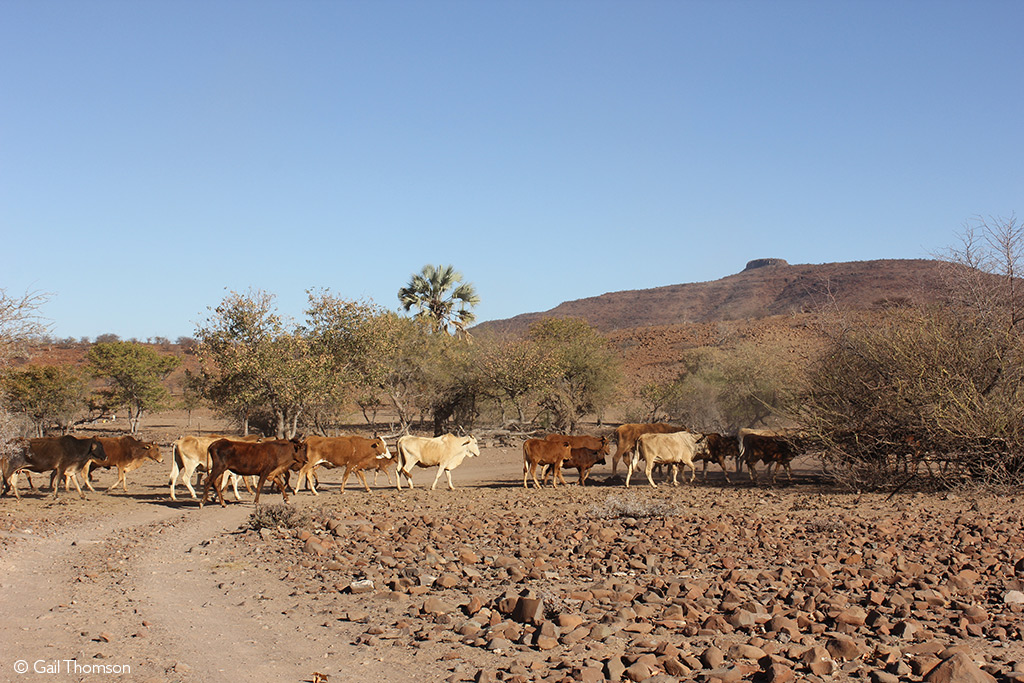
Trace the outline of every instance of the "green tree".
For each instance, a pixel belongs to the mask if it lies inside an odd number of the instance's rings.
[[[526,408],[528,399],[544,387],[554,385],[558,377],[556,365],[536,342],[531,340],[504,340],[489,338],[478,341],[478,371],[484,383],[484,388],[498,403],[501,414],[501,423],[505,425],[507,408],[511,407],[515,412],[519,425],[526,424]]]
[[[475,319],[475,315],[470,309],[480,301],[471,283],[461,281],[464,277],[450,265],[444,266],[427,264],[420,273],[413,275],[409,283],[397,293],[404,311],[416,310],[415,317],[428,321],[435,333],[462,334]]]
[[[614,398],[621,376],[619,359],[606,339],[584,320],[569,318],[549,318],[533,324],[530,328],[529,338],[536,343],[551,367],[553,380],[540,389],[539,405],[552,418],[552,427],[573,431],[582,417],[589,413],[600,413]]]
[[[246,433],[251,421],[261,414],[267,415],[271,422],[270,426],[279,438],[291,437],[297,433],[299,419],[307,407],[322,400],[325,359],[315,355],[307,339],[277,313],[273,295],[259,290],[251,290],[247,294],[231,293],[213,310],[205,325],[197,330],[196,356],[200,359],[203,377],[199,383],[209,400],[222,411],[240,420]]]
[[[48,425],[57,424],[63,433],[67,433],[75,417],[84,408],[87,389],[87,383],[81,372],[69,366],[50,366],[31,365],[10,371],[4,378],[3,387],[6,392],[8,403],[12,411],[26,416],[31,422],[37,436],[43,436]]]
[[[30,292],[20,296],[8,294],[7,290],[0,288],[0,374],[8,368],[13,354],[31,337],[42,335],[47,329],[38,314],[38,310],[48,299],[47,295],[36,292]],[[18,426],[8,410],[6,401],[0,395],[0,456],[7,455],[13,438],[18,434]]]
[[[310,290],[305,322],[300,332],[309,339],[312,354],[323,362],[324,376],[322,380],[321,403],[310,406],[310,417],[319,432],[326,433],[328,425],[337,413],[355,404],[362,408],[364,416],[371,422],[371,413],[379,403],[379,394],[384,390],[394,349],[393,328],[396,315],[372,303],[346,300],[325,290]]]
[[[160,355],[148,346],[132,342],[115,341],[95,344],[89,351],[87,357],[94,376],[107,380],[107,387],[100,392],[106,405],[110,408],[127,408],[131,434],[136,434],[142,414],[163,409],[169,404],[170,394],[162,383],[170,373],[180,365],[180,359],[174,356]]]

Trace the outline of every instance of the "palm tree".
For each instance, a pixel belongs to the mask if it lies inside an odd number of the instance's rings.
[[[472,284],[462,282],[462,274],[454,270],[454,266],[435,266],[427,264],[420,274],[413,275],[409,283],[398,292],[398,296],[404,310],[416,309],[415,317],[427,320],[434,332],[452,334],[450,327],[454,327],[454,333],[465,333],[467,328],[475,319],[475,315],[469,309],[480,302]]]

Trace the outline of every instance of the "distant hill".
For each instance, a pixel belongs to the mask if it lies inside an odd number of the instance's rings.
[[[631,328],[746,320],[817,310],[829,301],[848,309],[869,309],[897,302],[930,303],[938,300],[943,289],[943,272],[950,264],[934,260],[881,260],[820,264],[791,265],[781,258],[751,260],[742,272],[709,282],[671,285],[649,289],[614,292],[563,303],[548,311],[522,314],[503,320],[489,321],[476,326],[474,332],[492,331],[521,334],[534,322],[548,317],[572,317],[585,319],[597,329],[607,333]]]

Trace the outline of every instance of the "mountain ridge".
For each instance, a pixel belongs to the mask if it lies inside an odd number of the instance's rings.
[[[949,263],[931,259],[886,259],[815,264],[790,264],[782,258],[762,258],[749,261],[745,270],[712,281],[667,285],[654,288],[618,291],[564,302],[546,311],[520,314],[507,319],[487,321],[474,327],[473,332],[525,333],[534,322],[551,317],[581,317],[603,333],[634,328],[756,319],[815,310],[826,304],[853,309],[868,309],[900,302],[924,304],[940,301]]]

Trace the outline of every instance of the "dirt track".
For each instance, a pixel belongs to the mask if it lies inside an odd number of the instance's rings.
[[[129,476],[129,494],[101,492],[115,477],[101,472],[87,501],[65,493],[57,503],[38,493],[1,501],[0,680],[313,681],[317,672],[337,681],[510,680],[617,680],[624,675],[665,680],[774,680],[771,665],[804,680],[860,680],[892,668],[900,680],[921,680],[960,646],[977,662],[1009,681],[1024,664],[1020,638],[1021,608],[1002,603],[1007,591],[1020,588],[1024,565],[1024,525],[1018,498],[901,497],[822,495],[804,470],[796,484],[775,489],[726,484],[714,468],[707,484],[664,487],[600,485],[609,470],[594,470],[595,487],[523,491],[519,450],[488,448],[453,473],[459,491],[427,491],[433,472],[416,473],[417,489],[398,492],[381,480],[370,494],[352,488],[339,495],[337,472],[324,474],[320,497],[303,492],[292,500],[312,516],[307,530],[244,531],[253,507],[248,503],[200,509],[188,497],[172,504],[167,495],[167,465],[150,464]],[[801,662],[801,653],[849,637],[861,650],[820,676]],[[522,592],[545,601],[543,612],[531,622],[506,613]],[[63,669],[36,679],[12,673],[18,660]],[[653,517],[616,512],[623,502],[668,512]],[[351,594],[352,583],[373,580],[372,592]],[[121,678],[91,666],[131,667]],[[774,630],[769,615],[792,620]],[[966,612],[971,606],[984,610],[984,620]]]

